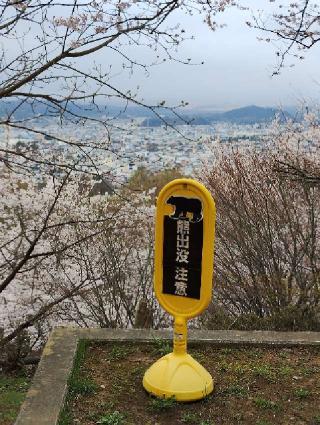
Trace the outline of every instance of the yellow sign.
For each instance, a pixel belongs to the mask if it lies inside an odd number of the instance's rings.
[[[203,185],[191,179],[177,179],[166,185],[159,194],[157,204],[155,242],[155,274],[154,278],[156,295],[162,307],[172,315],[190,318],[195,317],[205,310],[211,300],[212,288],[213,261],[214,247],[215,206],[211,195]],[[186,278],[187,285],[181,284]]]
[[[144,377],[143,384],[146,390],[159,397],[174,397],[178,400],[185,401],[200,399],[211,392],[213,388],[213,380],[208,372],[186,352],[187,340],[187,320],[198,315],[205,310],[211,300],[214,245],[215,207],[213,199],[207,189],[201,184],[191,179],[177,179],[166,185],[159,194],[157,205],[155,247],[155,271],[154,282],[156,295],[162,307],[175,318],[174,333],[174,349],[172,353],[162,358],[149,368]]]

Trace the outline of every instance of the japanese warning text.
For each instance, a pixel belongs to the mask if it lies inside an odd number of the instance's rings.
[[[175,219],[169,216],[164,216],[164,223],[163,265],[163,293],[184,297],[200,299],[201,281],[202,250],[203,240],[203,220],[197,222],[193,222],[187,217],[182,217]]]
[[[174,282],[175,290],[175,294],[182,296],[187,296],[188,274],[188,268],[182,266],[182,264],[189,264],[189,234],[190,224],[188,219],[183,220],[178,220],[177,222],[176,259],[176,263],[180,264],[176,266],[175,275],[175,284]]]

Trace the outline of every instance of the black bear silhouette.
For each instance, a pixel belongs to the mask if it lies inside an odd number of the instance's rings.
[[[186,218],[187,216],[187,212],[193,213],[193,219],[190,221],[195,223],[201,221],[202,217],[202,205],[200,200],[195,198],[191,198],[179,197],[171,196],[166,203],[174,206],[175,210],[174,214],[169,217],[174,218],[172,219],[177,219],[181,217]]]

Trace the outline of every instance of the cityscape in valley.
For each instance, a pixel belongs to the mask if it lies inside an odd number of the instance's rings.
[[[254,146],[262,149],[269,139],[275,120],[281,125],[285,119],[291,119],[289,112],[280,111],[273,108],[265,108],[253,106],[250,106],[222,113],[203,113],[194,117],[190,115],[179,118],[164,115],[159,118],[147,110],[139,109],[129,109],[125,114],[110,119],[111,124],[106,131],[98,129],[95,121],[87,121],[81,125],[76,125],[67,122],[62,128],[57,118],[43,116],[39,119],[34,121],[34,128],[41,129],[40,133],[29,132],[24,129],[14,128],[2,128],[2,141],[8,145],[22,148],[32,145],[36,150],[41,142],[41,151],[50,153],[53,148],[61,152],[65,150],[65,145],[58,140],[62,138],[77,142],[91,142],[93,137],[99,141],[101,145],[108,148],[102,152],[100,150],[95,159],[101,173],[105,174],[113,185],[126,182],[133,172],[142,166],[154,172],[166,169],[178,168],[186,175],[191,175],[204,164],[212,152],[212,148],[216,145],[237,147],[241,145],[242,150]]]

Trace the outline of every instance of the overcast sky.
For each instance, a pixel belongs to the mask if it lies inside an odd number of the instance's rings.
[[[221,15],[221,22],[228,26],[213,33],[199,16],[187,17],[178,10],[170,16],[169,24],[180,23],[188,36],[194,35],[195,39],[186,41],[180,46],[178,56],[182,59],[191,58],[194,64],[204,61],[203,65],[186,65],[170,61],[150,69],[150,76],[146,77],[145,73],[136,69],[131,77],[128,72],[118,73],[122,68],[123,58],[117,57],[112,49],[104,49],[89,57],[78,59],[75,65],[89,70],[93,63],[102,65],[107,71],[112,63],[112,72],[115,76],[110,82],[123,91],[140,86],[140,95],[147,103],[158,103],[164,100],[170,105],[176,104],[183,100],[189,102],[191,107],[215,110],[222,110],[254,104],[262,106],[298,106],[303,100],[309,104],[318,102],[320,91],[320,43],[305,54],[306,58],[302,61],[287,58],[286,66],[280,76],[271,76],[276,67],[276,47],[271,43],[262,42],[257,40],[262,33],[248,27],[245,22],[251,19],[252,10],[246,12],[235,9],[231,9]],[[150,50],[144,47],[135,46],[132,51],[123,50],[123,52],[142,62],[148,62],[152,58]],[[281,1],[270,3],[270,0],[243,0],[250,6],[261,7],[267,16]],[[30,30],[27,34],[24,41],[29,48],[37,37]],[[6,41],[8,47],[14,52],[14,39]],[[296,65],[292,68],[288,67],[292,63]]]
[[[280,76],[270,77],[276,65],[275,46],[256,40],[262,34],[246,26],[245,22],[248,18],[248,14],[235,10],[225,13],[222,17],[227,27],[213,33],[198,17],[187,18],[183,16],[172,16],[173,21],[178,19],[195,36],[195,40],[186,41],[179,51],[181,58],[191,58],[195,62],[205,61],[204,65],[194,66],[188,66],[172,62],[153,68],[150,77],[146,78],[142,73],[137,72],[129,79],[124,75],[117,78],[117,83],[128,88],[138,83],[141,88],[141,93],[147,101],[158,101],[164,99],[173,103],[182,100],[189,101],[192,107],[206,107],[214,109],[225,109],[252,104],[264,106],[296,105],[303,100],[309,102],[316,101],[320,93],[320,46],[315,46],[311,51],[307,52],[305,61],[295,61],[288,58],[287,65],[295,62],[295,67],[284,69]],[[256,4],[267,5],[267,0],[257,0]],[[148,52],[140,51],[139,55],[148,57]]]

